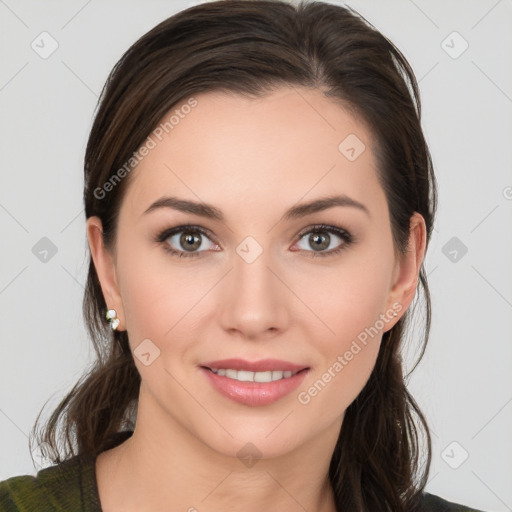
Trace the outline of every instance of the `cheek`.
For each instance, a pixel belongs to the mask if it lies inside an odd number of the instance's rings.
[[[321,337],[316,336],[317,344],[316,349],[322,354],[313,372],[301,388],[302,394],[297,395],[299,403],[306,405],[314,400],[314,407],[321,411],[325,411],[325,421],[334,421],[353,401],[365,386],[373,370],[378,355],[385,321],[381,320],[382,308],[382,299],[377,290],[372,288],[374,295],[365,295],[365,302],[351,301],[348,295],[330,303],[327,317],[334,332]]]
[[[359,257],[360,253],[357,260],[332,273],[325,281],[324,293],[316,296],[315,308],[327,329],[322,328],[323,335],[310,333],[311,339],[317,340],[317,348],[322,356],[321,361],[314,373],[302,389],[307,392],[303,403],[318,396],[318,405],[332,411],[333,418],[346,408],[358,395],[366,383],[374,367],[379,350],[383,332],[389,329],[393,319],[392,312],[387,310],[387,302],[392,264],[392,258]]]
[[[172,340],[172,352],[174,356],[184,351],[190,344],[190,332],[200,321],[201,308],[199,303],[211,286],[211,278],[205,275],[201,277],[200,273],[189,271],[172,262],[163,249],[150,249],[142,247],[142,242],[131,245],[127,242],[124,250],[120,254],[117,264],[120,280],[119,285],[122,298],[126,328],[129,333],[130,344],[133,351],[143,340],[149,339],[162,351],[169,352],[169,341]]]
[[[323,293],[317,295],[315,307],[328,329],[322,337],[325,341],[325,350],[332,355],[333,352],[339,353],[349,349],[352,341],[357,339],[362,342],[368,341],[368,346],[373,338],[378,338],[381,333],[389,328],[389,323],[392,319],[388,314],[384,321],[381,315],[386,313],[392,267],[392,260],[374,261],[370,258],[362,258],[358,256],[353,263],[349,262],[324,278]]]

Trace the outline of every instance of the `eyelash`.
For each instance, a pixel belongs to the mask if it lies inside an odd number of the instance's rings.
[[[349,246],[356,241],[356,237],[346,230],[336,226],[321,224],[310,227],[298,234],[299,242],[306,235],[310,233],[319,233],[330,232],[341,238],[344,243],[337,248],[327,252],[309,251],[303,251],[301,252],[312,253],[307,256],[312,258],[321,257],[334,256],[340,253]],[[155,237],[155,241],[162,244],[165,251],[175,257],[201,257],[202,253],[207,251],[190,252],[180,251],[173,249],[166,243],[167,239],[176,234],[184,232],[191,234],[199,234],[204,236],[210,238],[209,234],[203,229],[197,226],[191,225],[183,225],[163,230]]]

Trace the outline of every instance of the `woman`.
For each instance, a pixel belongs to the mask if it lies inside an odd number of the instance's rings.
[[[317,2],[293,5],[274,1],[222,1],[193,7],[167,19],[136,42],[115,66],[105,86],[86,149],[84,198],[91,257],[83,310],[98,357],[97,364],[71,391],[52,416],[39,440],[55,464],[34,476],[18,476],[0,483],[0,510],[83,510],[108,512],[258,510],[367,511],[473,510],[424,492],[432,455],[427,422],[405,386],[400,352],[413,311],[410,306],[421,284],[426,298],[426,326],[423,353],[430,329],[430,298],[423,263],[433,227],[437,197],[431,158],[420,126],[420,103],[416,79],[404,56],[383,36],[351,9]],[[56,442],[57,422],[63,416],[66,451],[61,457]]]

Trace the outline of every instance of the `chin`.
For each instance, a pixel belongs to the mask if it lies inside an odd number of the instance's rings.
[[[311,432],[311,427],[303,422],[281,421],[291,412],[287,409],[287,412],[271,419],[262,419],[256,421],[246,416],[242,418],[230,418],[225,420],[220,416],[216,418],[222,426],[217,428],[197,432],[197,436],[202,442],[220,455],[240,459],[242,463],[244,459],[276,458],[287,454],[306,442],[305,431]],[[297,425],[301,425],[301,432],[296,431]]]

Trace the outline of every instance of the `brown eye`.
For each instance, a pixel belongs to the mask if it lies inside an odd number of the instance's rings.
[[[201,252],[206,252],[211,246],[216,247],[216,245],[210,240],[205,231],[197,227],[179,226],[179,227],[168,229],[158,235],[156,240],[164,245],[164,249],[171,254],[180,257],[191,257],[202,256]],[[209,248],[208,239],[211,244]]]
[[[347,230],[333,226],[320,226],[316,226],[308,231],[302,233],[300,240],[303,244],[301,249],[309,253],[310,257],[323,256],[328,256],[337,254],[354,241],[353,237]],[[336,243],[336,239],[341,240],[341,243]],[[330,246],[331,250],[327,250]]]
[[[179,238],[179,245],[184,248],[188,251],[193,251],[197,249],[201,246],[201,240],[200,235],[190,234],[182,234]]]
[[[315,233],[308,236],[308,244],[316,250],[321,250],[329,248],[331,238],[330,235],[326,235]]]

